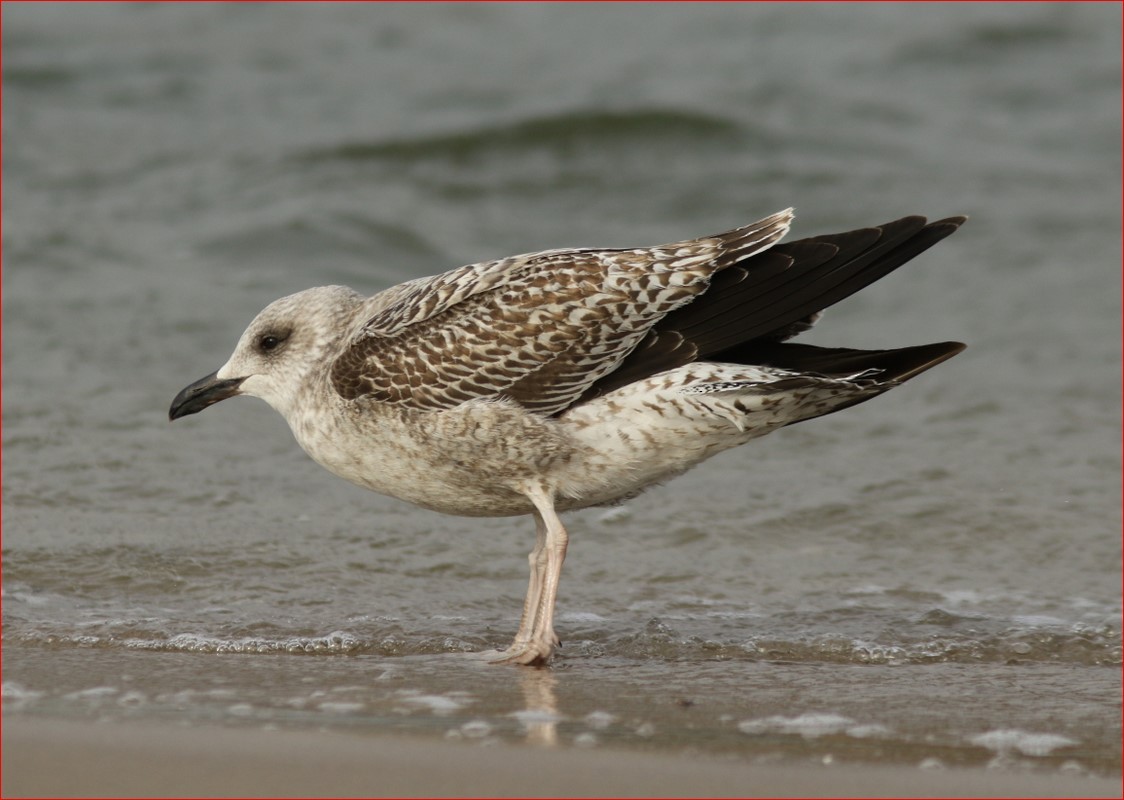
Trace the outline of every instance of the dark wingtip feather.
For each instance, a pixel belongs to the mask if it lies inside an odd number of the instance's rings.
[[[962,352],[966,346],[959,342],[943,342],[885,350],[864,350],[844,348],[830,348],[785,342],[757,342],[748,344],[722,354],[724,360],[728,359],[738,363],[779,367],[805,376],[814,375],[853,381],[855,375],[870,373],[868,380],[871,390],[830,408],[823,413],[830,413],[860,404],[911,379]]]
[[[599,379],[583,394],[583,400],[697,359],[766,365],[774,354],[785,362],[795,357],[797,364],[777,363],[819,373],[817,366],[847,368],[848,364],[864,364],[884,371],[887,382],[904,381],[963,351],[963,343],[949,342],[891,351],[800,350],[787,348],[778,355],[779,342],[809,328],[821,311],[893,271],[955,231],[968,217],[954,216],[928,223],[924,216],[911,215],[877,226],[776,244],[768,250],[747,256],[732,249],[728,263],[719,266],[708,291],[659,321],[647,341],[628,355],[615,371]],[[746,228],[709,238],[739,238]]]
[[[780,368],[799,373],[838,378],[869,370],[878,370],[874,380],[879,384],[896,385],[908,380],[962,352],[967,345],[959,342],[942,342],[882,350],[867,350],[847,348],[832,348],[800,343],[755,341],[722,352],[713,360],[752,365],[762,365]]]
[[[942,342],[898,349],[899,359],[894,363],[887,363],[884,379],[902,383],[953,357],[966,349],[966,344],[959,342]]]

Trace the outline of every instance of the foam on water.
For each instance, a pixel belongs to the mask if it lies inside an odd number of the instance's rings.
[[[0,695],[5,709],[9,709],[13,711],[20,710],[29,706],[45,696],[46,692],[29,689],[17,683],[9,681],[4,681],[0,690]]]
[[[415,690],[402,690],[401,695],[401,702],[410,707],[418,707],[429,711],[438,716],[448,716],[460,710],[473,701],[471,697],[464,693],[459,693],[455,696],[447,695],[432,695],[419,693]]]
[[[846,606],[814,613],[769,615],[764,613],[705,609],[699,612],[667,614],[652,618],[638,631],[623,618],[582,611],[561,613],[560,624],[567,638],[564,655],[739,660],[784,660],[798,662],[876,664],[1055,662],[1095,665],[1121,664],[1120,631],[1103,609],[1078,608],[1078,615],[1094,622],[1043,615],[990,616],[984,613],[951,613],[938,608],[906,615],[880,608]],[[460,638],[441,633],[450,628],[491,628],[501,632],[509,623],[465,617],[436,616],[421,620],[352,616],[353,628],[314,635],[234,636],[220,634],[172,632],[179,622],[158,617],[99,619],[100,614],[87,612],[78,626],[56,612],[67,605],[43,604],[44,614],[27,610],[19,617],[10,614],[4,633],[5,641],[37,646],[252,655],[335,655],[378,653],[393,656],[486,651],[504,645],[504,636]],[[212,621],[216,628],[226,627],[222,613]]]
[[[738,724],[738,729],[745,734],[757,734],[775,732],[798,734],[810,738],[839,732],[849,725],[853,724],[853,720],[839,715],[829,714],[806,714],[795,718],[775,717],[753,720],[746,720]]]
[[[1081,743],[1063,735],[1044,733],[1037,733],[1014,729],[997,729],[970,737],[968,741],[972,744],[977,745],[1002,754],[1014,751],[1026,756],[1039,757],[1050,755],[1058,749],[1074,747]]]

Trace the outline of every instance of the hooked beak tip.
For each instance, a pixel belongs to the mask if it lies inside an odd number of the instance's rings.
[[[169,409],[169,420],[173,421],[182,417],[197,413],[222,400],[240,394],[240,386],[246,378],[218,379],[215,372],[185,387],[175,396]]]

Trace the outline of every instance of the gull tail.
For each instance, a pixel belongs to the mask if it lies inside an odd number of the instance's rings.
[[[722,359],[738,363],[775,367],[805,375],[857,381],[873,389],[832,407],[826,414],[859,404],[909,380],[956,355],[965,349],[966,345],[959,342],[944,342],[884,350],[865,350],[842,348],[829,348],[803,344],[755,341],[723,352]]]

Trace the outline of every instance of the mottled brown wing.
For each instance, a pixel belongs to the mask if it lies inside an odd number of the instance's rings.
[[[726,234],[649,249],[550,251],[470,266],[391,289],[391,302],[381,303],[358,337],[333,365],[331,381],[341,396],[426,410],[448,409],[471,399],[507,397],[538,413],[554,414],[568,407],[593,383],[616,368],[658,320],[705,290],[713,273],[774,244],[788,228],[790,210]]]
[[[566,406],[595,380],[613,368],[657,318],[692,298],[702,287],[672,285],[673,272],[654,273],[641,289],[622,279],[618,263],[622,253],[576,252],[532,256],[499,287],[473,293],[430,314],[397,306],[387,311],[333,365],[333,381],[340,394],[347,399],[359,398],[427,410],[447,409],[474,398],[508,397],[545,414]],[[393,330],[380,327],[382,321],[394,317],[407,321]],[[432,294],[421,294],[419,303],[432,303]]]

